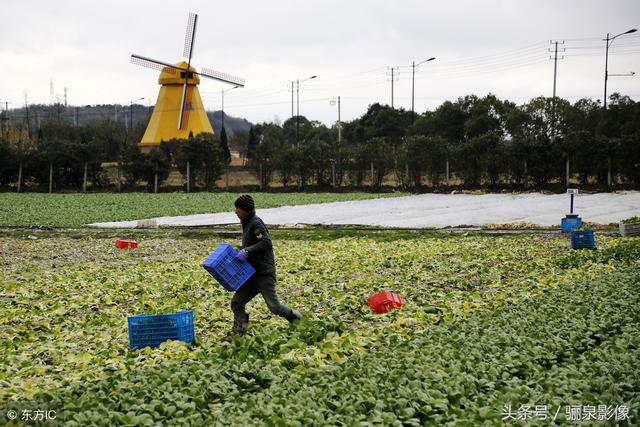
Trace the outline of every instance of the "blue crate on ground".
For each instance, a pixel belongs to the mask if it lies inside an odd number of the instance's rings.
[[[581,230],[579,231],[575,230],[571,232],[571,244],[573,249],[590,248],[595,248],[595,238],[593,230]]]
[[[247,262],[242,262],[236,259],[237,252],[228,244],[220,244],[202,264],[205,269],[226,289],[230,291],[236,291],[255,273],[255,269]]]
[[[579,217],[572,218],[571,217],[567,218],[562,218],[561,223],[562,232],[567,233],[571,232],[574,228],[579,228],[582,224],[582,219]]]
[[[172,314],[156,315],[138,315],[128,317],[128,325],[130,348],[137,349],[147,347],[156,347],[166,340],[179,340],[191,344],[194,340],[194,332],[193,311],[189,310]]]

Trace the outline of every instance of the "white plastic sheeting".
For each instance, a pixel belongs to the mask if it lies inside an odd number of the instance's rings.
[[[302,224],[345,225],[349,224],[391,227],[434,228],[453,227],[462,225],[475,226],[524,222],[545,226],[559,225],[562,217],[569,212],[570,199],[568,194],[546,195],[539,193],[518,194],[488,194],[482,195],[460,194],[426,194],[394,198],[377,199],[294,206],[265,209],[257,208],[258,215],[269,225],[289,225]],[[627,217],[640,215],[640,191],[613,193],[580,194],[575,198],[574,212],[580,215],[584,221],[600,224],[616,223]],[[228,213],[206,214],[155,218],[158,226],[197,226],[239,223],[233,211],[234,207],[230,205]],[[93,226],[105,227],[132,228],[138,226],[138,220],[89,224]]]

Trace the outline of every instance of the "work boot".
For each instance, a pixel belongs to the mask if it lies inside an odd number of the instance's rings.
[[[249,319],[249,315],[245,313],[244,318],[234,316],[234,321],[233,332],[235,335],[239,335],[241,336],[245,334],[248,327]]]
[[[289,320],[290,323],[292,323],[301,319],[302,318],[302,314],[297,310],[292,309],[290,317],[286,320]]]

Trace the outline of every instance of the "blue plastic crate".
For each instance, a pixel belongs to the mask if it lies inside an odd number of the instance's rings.
[[[595,248],[595,238],[593,230],[581,230],[579,231],[575,230],[571,232],[571,244],[573,249],[590,248]]]
[[[571,232],[574,228],[579,228],[582,224],[582,220],[579,216],[574,218],[562,218],[561,223],[562,232],[567,233]]]
[[[205,269],[226,289],[230,291],[236,291],[255,273],[255,269],[247,262],[242,262],[236,259],[237,252],[228,244],[220,244],[202,264]]]
[[[194,332],[193,311],[189,310],[172,314],[156,315],[138,315],[128,317],[128,325],[130,349],[149,347],[158,347],[163,341],[170,340],[179,340],[191,344],[194,340]]]

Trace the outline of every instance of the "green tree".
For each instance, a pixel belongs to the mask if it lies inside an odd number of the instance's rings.
[[[258,144],[258,141],[253,126],[251,126],[248,137],[247,142],[247,147],[245,157],[245,162],[249,162],[255,158]]]
[[[222,129],[220,133],[220,141],[223,152],[224,161],[228,164],[232,163],[231,162],[231,154],[230,152],[228,140],[227,133],[224,127],[222,127]]]
[[[272,123],[264,123],[256,126],[255,134],[259,135],[259,142],[256,149],[256,154],[253,159],[249,164],[253,170],[260,183],[261,189],[267,189],[275,172],[277,167],[283,165],[277,165],[278,152],[282,147],[282,129],[279,125]]]
[[[190,171],[190,187],[195,188],[198,181],[202,182],[205,189],[212,191],[215,187],[215,183],[222,175],[227,165],[224,156],[224,152],[221,144],[219,140],[214,134],[206,133],[202,133],[194,137],[192,133],[187,140],[177,140],[176,162],[181,173],[185,176],[187,162],[189,163]]]
[[[158,184],[158,188],[163,181],[167,179],[170,171],[170,161],[164,152],[157,148],[144,155],[143,159],[142,172],[143,177],[147,183],[147,187],[148,191],[153,191],[155,184],[156,173],[157,174]]]
[[[122,169],[127,186],[134,187],[138,181],[145,179],[147,175],[146,165],[145,164],[147,156],[141,152],[139,146],[136,144],[131,144],[126,146],[122,151]]]
[[[2,132],[0,135],[0,185],[3,185],[9,182],[14,174],[15,162],[14,153],[12,152],[6,132]]]

